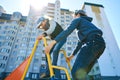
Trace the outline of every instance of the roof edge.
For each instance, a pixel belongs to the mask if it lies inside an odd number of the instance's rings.
[[[90,5],[100,7],[104,8],[104,6],[100,4],[91,3],[87,2],[84,2],[84,5]]]

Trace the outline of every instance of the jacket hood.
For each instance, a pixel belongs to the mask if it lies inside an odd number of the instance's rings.
[[[83,18],[91,22],[93,19],[92,17],[83,16],[80,18]]]

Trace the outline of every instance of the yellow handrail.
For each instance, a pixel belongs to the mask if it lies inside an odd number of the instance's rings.
[[[39,42],[39,40],[36,40],[36,41],[32,50],[32,52],[29,59],[24,72],[22,77],[21,80],[24,80],[25,77],[29,67],[33,57],[36,50],[37,46]]]
[[[67,80],[70,80],[70,76],[66,68],[55,66],[51,64],[51,61],[50,56],[47,52],[48,66],[49,64],[50,76],[53,77],[54,76],[53,69],[54,68],[64,70],[67,76]],[[44,38],[43,36],[42,40],[43,39],[45,46],[46,48],[47,44],[46,38]]]
[[[72,70],[72,68],[70,62],[71,61],[67,61],[67,57],[66,52],[65,50],[61,50],[60,49],[61,53],[62,51],[65,57],[66,61],[68,64],[69,69]]]
[[[54,75],[52,66],[50,56],[48,53],[46,54],[47,58],[49,67],[50,73],[50,77],[53,77]],[[46,38],[43,37],[42,39],[43,39],[45,47],[47,46],[47,43]]]
[[[56,66],[52,66],[52,67],[57,69],[64,70],[67,76],[67,80],[71,80],[70,77],[70,76],[67,69],[63,67]]]
[[[50,73],[50,75],[51,79],[54,75],[53,68],[64,70],[67,76],[67,80],[70,80],[70,76],[66,68],[55,66],[51,64],[50,54],[49,56],[48,52],[46,55],[48,60],[48,62]],[[39,40],[36,40],[36,41],[32,50],[30,57],[28,61],[28,63],[26,67],[22,77],[21,80],[24,80],[25,77],[31,62],[37,47],[39,42]],[[42,39],[43,39],[45,47],[47,46],[47,43],[46,38],[43,37]],[[65,58],[67,58],[66,53],[64,50],[63,51]],[[70,63],[68,62],[69,67],[70,65]],[[71,68],[70,67],[70,69],[71,69]]]

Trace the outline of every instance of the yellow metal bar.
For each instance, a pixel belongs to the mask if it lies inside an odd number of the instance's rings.
[[[64,70],[67,76],[67,80],[70,80],[70,76],[66,68],[61,67],[57,66],[52,66],[52,67],[57,69]]]
[[[53,77],[54,76],[53,69],[54,68],[64,70],[67,76],[67,80],[70,80],[70,76],[66,68],[55,66],[52,65],[51,62],[50,56],[47,52],[48,66],[49,64],[50,76]],[[43,39],[45,47],[47,46],[47,43],[46,38],[43,37],[42,39]],[[65,55],[66,53],[64,50],[64,55],[66,56],[67,59],[67,56]]]
[[[29,67],[33,57],[36,50],[37,46],[39,42],[37,39],[32,50],[32,52],[28,61],[28,63],[26,67],[22,77],[21,80],[24,80],[25,77]]]
[[[72,68],[70,62],[71,61],[67,61],[67,57],[66,52],[65,50],[59,50],[64,53],[65,58],[68,64],[69,69],[72,70]]]
[[[54,75],[52,66],[50,56],[48,52],[47,55],[46,54],[48,61],[48,62],[50,73],[50,77],[53,77]],[[47,43],[46,38],[43,37],[42,39],[43,39],[45,47],[47,46]]]
[[[45,56],[47,56],[49,68],[50,72],[50,76],[53,77],[54,76],[53,69],[54,68],[64,70],[67,76],[67,79],[70,80],[70,77],[68,72],[66,68],[55,66],[52,65],[51,62],[50,56],[47,52],[47,55]],[[32,52],[31,54],[27,65],[24,72],[22,77],[21,80],[24,80],[25,77],[31,62],[35,52],[38,44],[39,42],[37,39],[34,45],[34,49],[33,47]],[[45,47],[47,46],[47,43],[46,38],[43,37],[42,39],[43,39]],[[66,53],[64,50],[63,51],[65,58],[67,58]],[[68,62],[69,67],[70,66],[70,62]],[[71,68],[70,67],[70,69],[71,69]]]

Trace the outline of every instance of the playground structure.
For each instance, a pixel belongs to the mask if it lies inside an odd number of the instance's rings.
[[[31,62],[34,55],[39,42],[39,40],[36,40],[36,41],[33,48],[31,53],[29,57],[27,58],[26,59],[26,60],[21,63],[16,69],[7,76],[4,80],[24,80],[28,70]],[[67,69],[63,67],[57,66],[52,65],[51,58],[50,60],[50,55],[47,53],[46,55],[48,60],[48,64],[50,72],[50,79],[48,80],[57,80],[53,77],[55,76],[54,73],[53,69],[55,68],[56,69],[64,70],[66,74],[67,78],[67,80],[71,80],[70,76]],[[59,50],[63,52],[65,57],[68,64],[68,66],[70,69],[71,70],[72,69],[69,61],[67,61],[67,56],[65,51],[63,50]],[[47,46],[47,43],[46,38],[43,37],[42,39],[43,39],[45,47]]]

